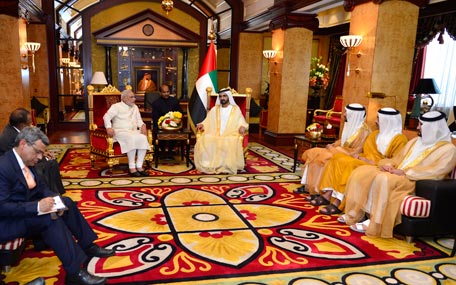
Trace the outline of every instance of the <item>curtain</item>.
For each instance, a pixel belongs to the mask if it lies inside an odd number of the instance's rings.
[[[339,94],[342,94],[342,89],[344,78],[344,68],[345,64],[340,64],[344,62],[343,58],[345,58],[344,50],[343,46],[339,43],[339,36],[331,37],[330,43],[329,66],[329,78],[330,78],[328,86],[325,91],[324,109],[331,109],[333,106],[335,97]]]
[[[440,44],[438,38],[427,45],[425,62],[424,67],[424,78],[434,78],[441,92],[440,94],[430,95],[435,99],[434,108],[442,111],[449,115],[450,111],[456,104],[456,41],[448,34],[446,33],[442,36],[444,44]]]

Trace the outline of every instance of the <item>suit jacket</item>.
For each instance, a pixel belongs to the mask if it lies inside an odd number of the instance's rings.
[[[158,121],[160,117],[171,111],[178,111],[182,113],[183,113],[182,109],[178,100],[174,97],[169,96],[166,100],[161,97],[155,100],[152,104],[152,120],[154,131],[158,131]]]
[[[10,150],[0,157],[0,230],[0,242],[5,242],[13,235],[20,236],[24,234],[25,224],[25,218],[37,215],[38,201],[45,197],[55,196],[57,194],[51,191],[48,186],[43,182],[39,178],[36,174],[34,167],[29,167],[34,175],[37,184],[35,188],[29,190],[23,172],[12,150]]]
[[[0,135],[0,156],[2,155],[9,150],[13,148],[14,142],[18,134],[18,132],[14,127],[9,124],[5,126],[5,127]]]

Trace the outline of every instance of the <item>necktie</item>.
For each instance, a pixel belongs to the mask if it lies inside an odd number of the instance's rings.
[[[24,166],[23,170],[26,181],[29,189],[33,189],[36,185],[35,179],[30,171],[30,169],[26,166]]]

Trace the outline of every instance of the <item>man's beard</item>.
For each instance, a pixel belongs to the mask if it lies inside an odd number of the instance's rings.
[[[228,102],[228,100],[226,99],[221,99],[220,102],[221,105],[226,105]]]

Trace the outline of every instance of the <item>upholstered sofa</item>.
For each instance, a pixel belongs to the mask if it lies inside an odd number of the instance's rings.
[[[441,181],[431,180],[421,180],[417,181],[416,186],[415,196],[420,197],[425,199],[417,199],[415,205],[410,205],[402,211],[402,223],[395,227],[395,232],[405,236],[408,242],[412,241],[414,237],[427,236],[448,236],[455,239],[451,255],[454,256],[456,251],[456,224],[453,211],[455,206],[456,198],[456,179],[446,179]]]

